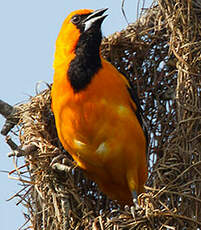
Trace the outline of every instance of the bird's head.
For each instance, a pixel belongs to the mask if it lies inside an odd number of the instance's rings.
[[[67,55],[73,54],[79,41],[81,40],[85,42],[87,45],[87,41],[92,38],[97,40],[94,41],[100,45],[102,37],[101,30],[101,25],[103,21],[107,15],[103,15],[103,13],[108,9],[104,8],[106,9],[94,10],[96,11],[92,10],[85,9],[77,10],[69,14],[65,20],[62,26],[56,42],[56,50],[55,57],[57,56],[57,52],[61,57],[61,53],[62,55],[63,56],[58,59],[64,58],[64,56],[69,56]],[[56,64],[55,62],[54,65]]]

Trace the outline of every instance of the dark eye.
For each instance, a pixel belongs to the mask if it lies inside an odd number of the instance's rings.
[[[81,20],[81,16],[79,15],[75,15],[71,18],[71,22],[76,25],[77,24],[79,24]]]

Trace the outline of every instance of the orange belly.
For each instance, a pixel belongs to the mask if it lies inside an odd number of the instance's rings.
[[[67,82],[55,80],[52,90],[52,107],[54,114],[59,138],[64,148],[71,154],[78,165],[85,171],[87,175],[99,185],[100,189],[112,199],[118,200],[120,204],[131,204],[132,199],[131,192],[135,190],[138,194],[143,192],[143,188],[147,178],[146,145],[145,136],[134,111],[135,105],[133,109],[130,96],[123,80],[117,75],[118,73],[108,62],[102,63],[109,66],[100,70],[87,89],[75,94]],[[109,69],[112,68],[111,73],[108,78],[104,77],[107,74],[104,69]],[[62,77],[66,79],[66,73]]]
[[[60,123],[60,132],[58,133],[61,141],[65,149],[71,154],[78,165],[80,167],[85,171],[87,175],[99,185],[100,189],[112,199],[114,200],[118,200],[120,204],[131,204],[132,200],[131,191],[135,190],[138,193],[143,192],[143,186],[146,180],[147,172],[145,154],[146,148],[144,135],[136,117],[133,115],[133,110],[123,111],[124,108],[118,106],[108,106],[107,104],[99,102],[99,104],[87,103],[82,105],[82,112],[75,111],[75,107],[72,111],[69,107],[64,109],[63,113],[60,114],[61,120],[65,120],[66,115],[68,114],[68,121],[65,126]],[[120,108],[120,113],[115,112]]]

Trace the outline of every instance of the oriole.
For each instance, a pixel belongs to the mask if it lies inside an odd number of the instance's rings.
[[[141,111],[137,98],[132,89],[127,79],[111,64],[100,56],[100,46],[102,37],[101,28],[101,24],[107,15],[102,15],[107,9],[96,10],[96,11],[84,9],[72,12],[65,20],[57,39],[54,63],[54,79],[51,92],[52,102],[52,110],[54,114],[58,136],[64,148],[72,155],[78,166],[84,170],[89,177],[97,183],[100,189],[112,199],[117,201],[121,204],[132,204],[132,194],[135,199],[138,193],[144,192],[144,187],[147,177],[147,169],[146,154],[147,142],[142,120]]]

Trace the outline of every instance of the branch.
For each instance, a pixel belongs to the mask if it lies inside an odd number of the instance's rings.
[[[17,144],[13,142],[10,136],[7,136],[6,138],[6,142],[10,147],[13,151],[14,152],[9,153],[8,156],[9,157],[15,156],[18,157],[24,156],[29,154],[33,154],[33,152],[34,152],[38,149],[36,148],[38,147],[33,144],[28,145],[24,145],[22,148],[17,145]]]
[[[1,132],[2,135],[7,135],[10,130],[17,124],[19,120],[18,113],[19,111],[17,107],[14,107],[5,102],[1,100],[0,101],[0,114],[6,118],[6,120],[5,124],[4,124],[2,129]]]
[[[37,150],[37,147],[33,144],[26,145],[21,148],[14,142],[12,140],[10,136],[7,136],[8,132],[19,122],[19,107],[12,106],[5,102],[1,100],[0,101],[0,114],[6,118],[5,125],[4,123],[3,127],[1,131],[1,134],[6,136],[6,142],[13,151],[14,152],[9,153],[8,156],[9,157],[14,156],[19,157],[27,155],[32,153]]]

